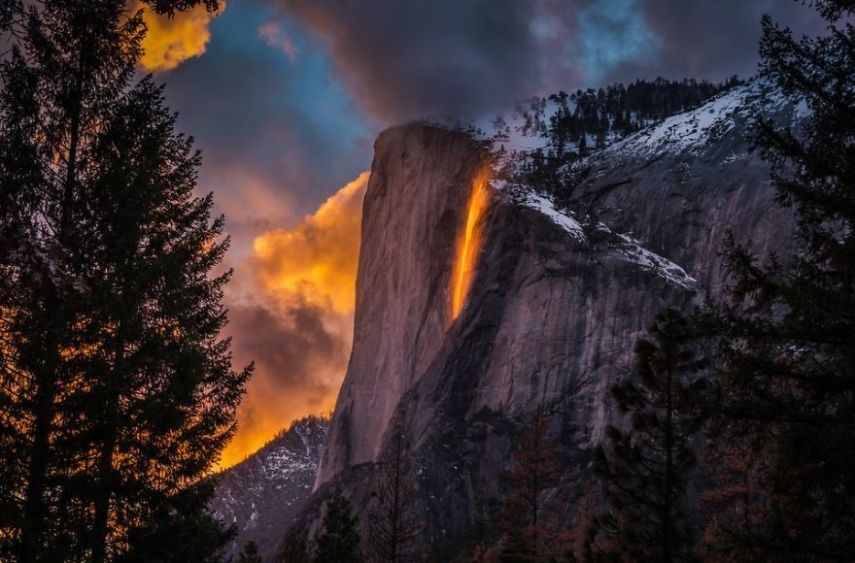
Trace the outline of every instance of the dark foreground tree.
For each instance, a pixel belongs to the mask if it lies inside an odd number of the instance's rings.
[[[186,510],[174,510],[168,507],[163,509],[159,519],[149,519],[146,525],[136,527],[129,532],[127,540],[129,548],[110,556],[110,560],[116,563],[179,563],[191,561],[197,561],[201,563],[230,563],[223,553],[236,536],[236,528],[224,529],[220,521],[214,518],[203,509],[199,509],[199,502],[210,498],[210,491],[185,491],[184,496],[193,496]],[[210,483],[204,483],[202,487],[207,487]]]
[[[297,531],[293,531],[285,538],[284,546],[279,553],[276,560],[279,563],[311,563],[313,560],[310,553],[309,544],[306,535],[301,529]]]
[[[653,561],[670,562],[695,560],[696,536],[692,520],[685,510],[688,479],[697,461],[692,442],[702,427],[703,418],[699,414],[706,382],[698,376],[704,365],[692,351],[693,337],[689,323],[679,311],[664,310],[649,331],[650,337],[639,341],[636,350],[637,365],[632,375],[612,387],[612,395],[620,413],[631,417],[628,430],[609,425],[605,444],[597,449],[594,462],[595,472],[601,483],[609,511],[595,518],[591,554],[594,561]]]
[[[340,489],[336,489],[327,504],[321,532],[316,541],[315,562],[322,563],[335,561],[342,563],[362,563],[364,560],[359,550],[361,539],[358,526],[358,519],[353,515],[350,501],[344,496]]]
[[[543,409],[538,409],[520,437],[519,447],[514,455],[514,465],[508,476],[510,490],[504,502],[500,516],[500,527],[502,534],[501,560],[509,562],[520,561],[537,561],[557,553],[556,537],[557,525],[555,510],[547,510],[544,500],[544,492],[558,484],[560,470],[554,447],[547,435],[548,419]]]
[[[122,0],[43,1],[3,3],[2,31],[11,49],[0,64],[0,268],[0,323],[2,327],[0,387],[0,559],[15,561],[101,561],[129,558],[157,547],[159,559],[140,555],[137,560],[206,560],[198,540],[207,537],[220,542],[224,533],[205,511],[210,487],[202,482],[234,428],[234,412],[249,371],[231,371],[229,343],[218,336],[226,320],[220,301],[228,276],[209,277],[225,253],[221,219],[211,221],[211,199],[193,195],[199,159],[186,139],[174,131],[174,118],[164,105],[161,92],[148,78],[134,84],[144,28],[140,14],[129,13]],[[157,6],[166,10],[198,3],[161,1]]]
[[[794,259],[758,262],[747,248],[734,245],[728,253],[732,279],[728,301],[710,310],[707,320],[720,337],[723,365],[718,378],[721,400],[710,435],[712,444],[719,453],[719,484],[707,497],[716,504],[716,517],[710,530],[711,547],[729,558],[759,561],[825,561],[850,559],[855,551],[855,335],[855,28],[851,25],[855,7],[850,0],[820,0],[812,3],[828,19],[831,29],[823,37],[798,39],[765,18],[761,72],[770,88],[760,106],[779,100],[781,92],[805,104],[808,117],[797,125],[773,121],[759,113],[756,142],[771,165],[780,203],[793,211],[797,219],[797,251]]]
[[[262,559],[259,553],[256,543],[251,541],[246,543],[238,558],[237,563],[262,563]]]
[[[92,153],[106,164],[91,184],[91,192],[86,194],[92,222],[99,224],[88,242],[103,273],[89,282],[95,345],[108,341],[107,353],[94,355],[89,406],[101,413],[91,428],[98,445],[94,532],[102,545],[120,543],[123,531],[107,525],[117,519],[127,528],[148,527],[153,519],[171,527],[170,513],[179,521],[205,511],[207,494],[187,494],[187,490],[211,491],[197,487],[234,431],[234,415],[249,371],[232,371],[228,340],[219,338],[227,319],[221,303],[222,289],[230,275],[208,276],[226,251],[226,243],[219,241],[223,219],[210,220],[211,197],[199,198],[193,195],[198,158],[187,139],[174,133],[174,117],[165,109],[160,88],[145,80],[128,93]],[[104,547],[93,545],[96,562]]]
[[[409,462],[404,430],[402,424],[395,424],[388,448],[378,463],[377,489],[371,500],[368,521],[368,533],[367,544],[371,559],[380,563],[399,563],[413,560],[415,556],[413,543],[421,528],[415,513],[414,503],[416,496],[415,486],[409,474]]]

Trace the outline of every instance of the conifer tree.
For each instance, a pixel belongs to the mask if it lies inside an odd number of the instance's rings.
[[[321,533],[316,540],[315,562],[322,563],[334,561],[342,563],[360,563],[364,561],[359,549],[361,538],[358,525],[358,518],[353,515],[350,501],[345,497],[340,489],[336,489],[327,503]]]
[[[144,28],[140,14],[129,13],[121,0],[46,1],[4,3],[1,23],[11,39],[13,49],[0,65],[0,253],[0,270],[15,282],[0,288],[3,333],[0,386],[2,460],[0,557],[13,561],[78,560],[101,561],[132,555],[137,547],[133,538],[178,537],[192,529],[221,542],[224,533],[204,510],[211,487],[200,482],[234,428],[234,411],[249,371],[231,371],[228,341],[218,338],[226,318],[220,302],[228,276],[208,277],[228,246],[220,239],[222,219],[210,221],[211,199],[193,196],[198,160],[187,139],[174,132],[174,118],[164,106],[161,91],[148,79],[133,85]],[[159,0],[156,7],[166,13],[198,4],[198,0]],[[203,562],[199,545],[191,559]]]
[[[519,449],[514,454],[514,466],[507,478],[511,488],[502,508],[500,526],[503,538],[501,555],[502,561],[538,561],[556,553],[555,536],[557,525],[555,512],[548,509],[544,502],[544,492],[558,484],[560,469],[554,447],[547,435],[548,418],[541,407],[536,411],[521,437]]]
[[[2,230],[5,236],[0,263],[17,280],[12,291],[4,294],[4,401],[7,407],[3,433],[9,437],[10,496],[18,505],[9,524],[16,555],[27,562],[41,559],[49,542],[54,558],[63,559],[82,548],[69,531],[86,527],[87,510],[71,490],[80,482],[78,459],[86,458],[80,434],[71,422],[85,418],[74,393],[85,385],[80,370],[80,355],[67,352],[85,350],[75,326],[83,318],[80,245],[81,231],[75,226],[79,190],[93,130],[107,117],[114,92],[107,92],[106,73],[122,88],[126,83],[139,49],[139,21],[127,22],[121,29],[117,11],[96,2],[63,5],[55,2],[42,4],[20,3],[11,7],[4,31],[17,41],[0,69],[2,126],[0,181],[3,203]]]
[[[237,563],[262,563],[262,559],[259,554],[257,544],[251,541],[246,543],[242,551],[239,555]]]
[[[164,509],[143,527],[135,527],[128,532],[127,549],[111,555],[109,560],[118,563],[145,563],[158,562],[179,563],[192,561],[202,563],[230,563],[232,559],[225,557],[225,550],[235,538],[236,530],[234,526],[224,529],[221,522],[204,510],[199,509],[199,499],[210,499],[210,492],[189,491],[190,502],[185,510]]]
[[[850,21],[855,9],[849,0],[819,0],[812,3],[828,21],[831,29],[822,37],[797,39],[765,17],[763,26],[761,74],[768,88],[759,105],[756,143],[771,166],[780,204],[793,211],[797,219],[797,253],[793,259],[758,261],[749,248],[733,243],[728,251],[731,282],[727,300],[712,307],[704,319],[720,338],[722,363],[717,379],[721,400],[709,434],[719,460],[718,486],[707,494],[717,505],[709,545],[725,557],[767,561],[821,561],[850,559],[855,550],[855,394],[855,152],[855,28]],[[762,115],[763,108],[780,99],[781,94],[805,105],[807,117],[797,124],[781,123]]]
[[[300,530],[290,532],[286,538],[283,547],[277,556],[277,562],[282,563],[309,563],[313,560],[309,552],[309,544],[305,532]]]
[[[705,364],[692,351],[693,337],[689,322],[679,311],[669,309],[660,313],[649,332],[651,337],[639,340],[636,350],[636,367],[631,376],[613,386],[612,395],[620,413],[631,418],[629,429],[608,426],[606,442],[596,450],[594,464],[595,472],[601,482],[608,512],[596,517],[590,555],[596,561],[693,561],[696,542],[692,522],[685,510],[688,479],[697,461],[692,442],[701,429],[703,420],[699,409],[703,405],[705,382],[699,375]]]
[[[219,338],[226,319],[220,299],[229,274],[211,278],[208,272],[220,262],[228,244],[220,241],[222,218],[210,221],[211,196],[200,198],[193,195],[198,158],[187,139],[174,133],[174,117],[164,108],[161,89],[146,79],[129,93],[121,110],[114,116],[93,153],[106,165],[85,193],[92,222],[99,224],[88,243],[103,269],[98,277],[89,276],[91,304],[87,308],[99,330],[110,330],[107,353],[97,356],[90,373],[97,375],[87,402],[102,414],[91,427],[99,448],[95,495],[95,561],[101,560],[104,545],[121,530],[108,530],[107,522],[119,517],[128,527],[147,526],[150,518],[159,518],[163,509],[183,518],[204,510],[208,491],[195,487],[214,463],[234,429],[234,414],[249,371],[232,371],[228,341]],[[99,345],[104,339],[100,332],[95,339]]]
[[[416,554],[413,553],[413,543],[420,530],[420,526],[415,514],[413,505],[416,493],[415,485],[409,474],[409,466],[403,426],[399,423],[393,426],[390,445],[380,460],[377,481],[378,485],[377,490],[372,497],[368,518],[368,547],[373,561],[385,563],[398,563],[412,560]]]

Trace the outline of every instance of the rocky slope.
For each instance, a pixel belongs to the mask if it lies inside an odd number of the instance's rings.
[[[210,507],[216,516],[228,525],[236,524],[238,534],[228,554],[235,557],[246,542],[253,541],[259,546],[260,554],[267,560],[275,554],[283,532],[303,507],[310,495],[321,450],[327,436],[328,420],[308,418],[296,422],[286,431],[282,433],[244,461],[222,473]]]
[[[470,194],[492,156],[490,143],[461,132],[421,123],[387,130],[379,137],[364,207],[353,353],[331,424],[316,483],[317,492],[305,511],[300,525],[313,528],[323,498],[331,483],[342,484],[357,508],[365,505],[375,487],[372,461],[383,451],[391,424],[403,423],[419,495],[415,508],[426,522],[420,541],[425,552],[431,545],[446,557],[465,544],[471,524],[494,509],[503,492],[500,475],[507,470],[515,437],[537,407],[546,409],[566,472],[561,489],[575,495],[587,472],[590,448],[598,442],[611,415],[607,389],[631,367],[634,343],[658,310],[668,305],[687,306],[721,290],[723,279],[720,249],[727,230],[762,253],[788,248],[793,219],[775,207],[766,165],[750,154],[744,138],[750,123],[745,105],[757,92],[753,84],[732,91],[691,112],[674,117],[611,146],[574,167],[575,186],[565,208],[560,210],[537,186],[519,185],[494,176],[490,182],[489,205],[476,222],[478,249],[471,267],[472,282],[459,316],[450,307],[464,230],[470,221]],[[795,120],[796,108],[783,101],[768,110],[775,119]]]

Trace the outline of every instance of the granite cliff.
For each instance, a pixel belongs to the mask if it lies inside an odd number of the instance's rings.
[[[403,425],[419,498],[415,508],[426,522],[419,542],[448,558],[462,545],[474,523],[495,508],[503,493],[500,475],[508,469],[514,438],[536,409],[544,408],[565,469],[562,493],[575,496],[588,472],[589,454],[612,416],[607,388],[631,367],[634,343],[663,306],[687,307],[721,291],[724,278],[720,253],[726,232],[751,243],[757,253],[787,252],[793,219],[775,205],[766,165],[750,151],[745,138],[750,126],[748,103],[756,94],[757,84],[748,84],[615,143],[574,166],[572,188],[560,207],[537,186],[520,183],[511,172],[514,159],[497,155],[495,142],[463,131],[422,123],[391,128],[379,136],[364,208],[353,351],[315,481],[316,492],[305,509],[300,525],[313,530],[323,498],[332,484],[341,485],[359,508],[372,495],[374,463],[386,446],[393,423]],[[783,100],[767,110],[780,121],[798,119],[798,108]]]

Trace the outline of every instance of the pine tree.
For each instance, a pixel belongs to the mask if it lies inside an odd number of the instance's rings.
[[[413,544],[421,527],[414,512],[415,486],[409,474],[409,466],[403,426],[399,423],[393,426],[389,447],[379,462],[379,468],[377,480],[378,488],[372,499],[368,519],[368,548],[372,556],[372,561],[396,563],[413,560]]]
[[[594,464],[595,472],[601,483],[609,511],[595,518],[592,556],[595,561],[693,561],[696,541],[692,523],[685,510],[688,479],[697,462],[692,442],[701,429],[703,420],[700,411],[704,398],[705,380],[698,375],[705,365],[693,352],[693,334],[686,318],[677,310],[664,310],[649,331],[650,338],[640,339],[636,349],[637,366],[631,376],[613,386],[612,394],[620,414],[631,416],[630,427],[625,430],[615,426],[608,426],[606,442],[596,450]]]
[[[8,452],[16,458],[9,459],[11,498],[17,498],[18,505],[9,524],[17,556],[26,561],[40,560],[49,541],[54,558],[69,558],[81,547],[68,531],[86,527],[86,509],[71,491],[82,480],[78,474],[85,447],[73,422],[85,418],[74,393],[86,384],[80,369],[80,355],[66,352],[86,350],[74,326],[83,318],[81,279],[80,232],[75,227],[78,191],[93,125],[107,117],[112,95],[105,92],[103,71],[131,68],[139,46],[138,22],[129,22],[121,32],[115,11],[94,3],[40,6],[43,10],[31,10],[22,3],[11,8],[7,31],[18,40],[0,69],[3,85],[0,103],[3,119],[0,182],[4,205],[2,232],[7,236],[0,262],[16,278],[16,287],[4,296],[3,319],[7,329],[4,345],[4,435],[9,437]],[[125,71],[110,76],[121,84],[128,80]],[[33,260],[20,260],[27,253],[37,257]]]
[[[765,17],[761,71],[768,89],[759,105],[756,143],[771,166],[779,202],[796,215],[798,251],[793,259],[758,261],[746,247],[733,243],[728,251],[731,281],[727,299],[708,310],[705,320],[720,339],[722,363],[717,379],[721,399],[710,432],[711,443],[720,456],[718,486],[707,495],[718,504],[710,536],[711,547],[727,557],[767,561],[793,560],[806,561],[847,560],[855,553],[855,408],[855,140],[855,27],[850,23],[855,7],[845,0],[820,0],[812,3],[829,22],[831,29],[824,37],[797,39]],[[762,109],[783,94],[807,106],[807,118],[797,125],[776,122],[763,116]]]
[[[277,557],[277,562],[282,563],[310,563],[312,558],[309,552],[309,545],[305,533],[301,530],[297,530],[289,533],[285,540],[284,545]]]
[[[538,409],[522,435],[519,449],[514,454],[514,466],[507,478],[511,489],[502,506],[500,527],[503,535],[501,557],[503,561],[537,561],[556,553],[555,534],[557,526],[556,514],[545,505],[543,498],[545,491],[558,485],[560,470],[554,446],[547,436],[548,418],[543,409]]]
[[[575,510],[571,528],[566,535],[567,543],[569,547],[568,561],[591,561],[593,557],[590,551],[592,539],[592,535],[595,531],[594,522],[598,512],[598,501],[595,477],[590,477],[581,483],[581,487],[584,492],[576,502]]]
[[[243,550],[239,555],[237,563],[262,563],[262,559],[258,552],[258,548],[255,542],[250,541],[245,544]]]
[[[210,278],[209,271],[220,262],[228,244],[220,241],[223,219],[210,220],[211,196],[200,198],[193,196],[198,158],[187,139],[174,133],[174,117],[164,107],[161,89],[146,79],[130,92],[97,146],[95,156],[108,163],[86,193],[92,222],[99,224],[88,245],[97,255],[102,274],[89,282],[93,321],[111,332],[106,354],[97,356],[92,371],[98,374],[87,401],[102,413],[91,430],[99,444],[97,485],[94,496],[96,544],[92,547],[96,562],[103,556],[105,544],[116,539],[117,530],[108,530],[107,522],[119,516],[127,527],[147,526],[150,517],[160,518],[164,509],[182,518],[205,510],[206,495],[186,495],[185,490],[203,479],[234,430],[234,414],[250,371],[232,372],[228,341],[219,338],[226,319],[220,299],[230,274]]]
[[[332,492],[332,497],[327,503],[321,534],[317,537],[315,559],[316,563],[323,563],[335,561],[341,563],[363,563],[363,558],[359,550],[361,538],[358,526],[358,519],[353,515],[350,502],[343,494],[339,488]]]
[[[192,498],[186,510],[164,509],[143,527],[136,527],[128,532],[127,549],[112,556],[110,560],[119,563],[145,563],[158,562],[179,563],[191,561],[201,563],[230,563],[230,559],[226,558],[224,553],[237,534],[234,526],[224,530],[221,522],[205,511],[198,509],[200,499],[210,499],[210,490],[201,494],[197,491],[192,491]]]
[[[15,283],[0,287],[3,332],[0,388],[2,460],[0,557],[15,561],[70,560],[104,561],[135,550],[131,540],[144,530],[159,534],[182,525],[198,530],[216,527],[204,510],[211,487],[199,484],[233,430],[234,411],[249,371],[231,372],[228,342],[218,337],[226,319],[219,301],[228,276],[207,277],[222,257],[227,244],[219,240],[223,220],[210,221],[211,199],[193,197],[198,159],[187,140],[174,132],[174,117],[164,108],[161,92],[148,78],[133,86],[144,28],[140,14],[128,14],[124,1],[84,0],[77,2],[4,3],[2,23],[14,42],[0,69],[0,271]],[[168,12],[201,2],[160,0],[157,7]]]

